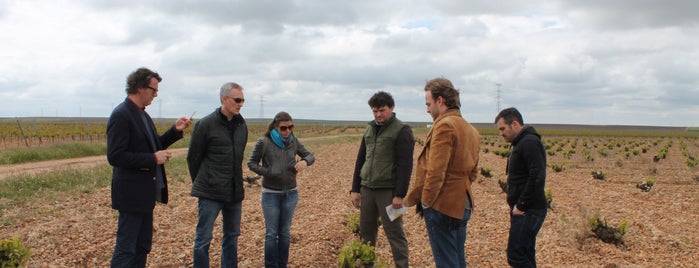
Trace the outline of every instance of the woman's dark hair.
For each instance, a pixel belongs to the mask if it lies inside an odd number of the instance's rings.
[[[445,106],[450,109],[455,108],[460,108],[459,92],[448,79],[444,78],[436,78],[427,82],[425,86],[425,91],[430,91],[432,97],[435,101],[441,96],[444,100]]]
[[[152,71],[144,67],[141,67],[135,71],[130,74],[127,79],[127,85],[126,90],[127,94],[136,94],[139,88],[145,88],[149,86],[151,78],[155,78],[159,82],[163,81],[162,80],[158,73]]]
[[[273,119],[269,122],[267,131],[263,134],[268,136],[270,132],[278,126],[280,122],[285,121],[293,121],[292,118],[287,112],[282,111],[277,113]]]

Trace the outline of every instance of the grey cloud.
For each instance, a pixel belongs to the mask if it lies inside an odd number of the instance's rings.
[[[178,20],[186,18],[207,22],[214,26],[226,26],[237,25],[241,26],[245,32],[267,34],[281,34],[285,29],[284,25],[339,25],[358,22],[359,12],[366,5],[370,5],[374,1],[310,1],[270,0],[248,1],[243,0],[227,1],[160,1],[148,2],[124,1],[99,1],[87,2],[97,10],[112,9],[130,9],[134,6],[140,7],[141,12],[161,13],[173,20]]]
[[[139,45],[145,42],[151,42],[155,44],[155,51],[162,51],[167,49],[181,40],[186,34],[186,33],[180,30],[181,28],[176,24],[170,21],[164,20],[160,20],[152,22],[148,20],[141,20],[137,21],[133,21],[127,26],[128,28],[127,32],[129,33],[128,37],[122,41],[122,44],[127,45]]]
[[[454,15],[471,15],[494,14],[514,14],[527,12],[536,8],[536,6],[539,1],[517,1],[489,0],[463,1],[441,0],[432,0],[431,2],[435,7],[437,9],[447,14]]]
[[[284,68],[280,73],[280,78],[290,80],[317,81],[324,83],[339,84],[349,87],[353,87],[374,88],[378,89],[393,86],[401,86],[412,85],[423,82],[428,78],[432,78],[430,74],[435,72],[439,65],[424,58],[418,57],[410,59],[397,59],[394,61],[378,64],[368,64],[360,59],[359,61],[348,61],[344,59],[337,59],[330,61],[317,61],[301,62],[297,64],[291,64]],[[448,75],[451,73],[441,73]]]
[[[595,71],[598,67],[595,59],[586,55],[577,55],[564,54],[560,55],[533,55],[533,57],[526,60],[525,67],[525,71],[533,79],[546,82],[560,84],[568,84],[583,83],[592,79],[595,75]]]
[[[687,109],[696,110],[697,104],[699,101],[699,88],[691,86],[678,86],[666,90],[662,95],[657,98],[657,102],[658,101],[664,104],[670,104],[668,105],[664,105],[666,110],[678,109],[682,108]]]
[[[658,80],[666,84],[681,86],[694,85],[699,84],[699,64],[697,61],[699,58],[699,51],[689,54],[691,56],[687,57],[687,52],[673,51],[659,53],[652,62],[653,73]]]
[[[574,18],[580,18],[582,23],[587,24],[602,29],[615,29],[619,30],[633,28],[658,28],[676,26],[687,26],[696,27],[699,23],[699,17],[695,14],[699,8],[699,2],[691,0],[671,0],[665,1],[643,0],[622,0],[618,1],[598,0],[582,0],[562,1],[557,1],[555,5],[560,12],[567,14]]]

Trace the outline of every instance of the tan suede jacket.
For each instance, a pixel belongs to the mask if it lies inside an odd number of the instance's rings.
[[[439,116],[434,122],[432,128],[428,134],[423,148],[418,158],[416,167],[415,180],[413,187],[404,200],[404,206],[412,206],[421,202],[425,206],[430,207],[452,218],[462,219],[466,205],[466,198],[471,197],[470,204],[474,204],[471,192],[471,182],[476,179],[480,147],[480,136],[477,130],[462,117],[459,109],[452,109]]]

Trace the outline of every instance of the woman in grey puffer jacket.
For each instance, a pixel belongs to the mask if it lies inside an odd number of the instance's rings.
[[[279,112],[269,124],[267,132],[262,137],[258,139],[251,154],[247,164],[252,171],[262,176],[262,196],[261,200],[266,228],[264,248],[265,254],[265,267],[286,267],[288,262],[288,255],[290,243],[290,227],[294,212],[298,202],[298,191],[296,175],[307,167],[314,163],[314,157],[293,134],[293,122],[291,116],[285,112]],[[296,159],[297,154],[301,159]]]

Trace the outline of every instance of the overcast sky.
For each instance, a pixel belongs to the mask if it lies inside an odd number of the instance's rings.
[[[393,93],[398,117],[405,121],[432,121],[426,112],[423,87],[427,80],[441,76],[451,80],[460,91],[463,117],[472,122],[492,122],[499,108],[515,106],[524,114],[525,123],[554,123],[620,125],[699,126],[699,1],[610,0],[484,1],[412,0],[249,0],[150,1],[114,0],[0,0],[0,117],[57,116],[108,117],[113,107],[124,100],[127,74],[145,65],[163,76],[158,97],[146,110],[154,117],[188,116],[195,110],[200,118],[220,105],[218,95],[221,84],[235,81],[243,86],[246,100],[242,113],[246,118],[272,117],[277,111],[288,111],[294,118],[338,120],[372,120],[367,101],[378,90]]]

